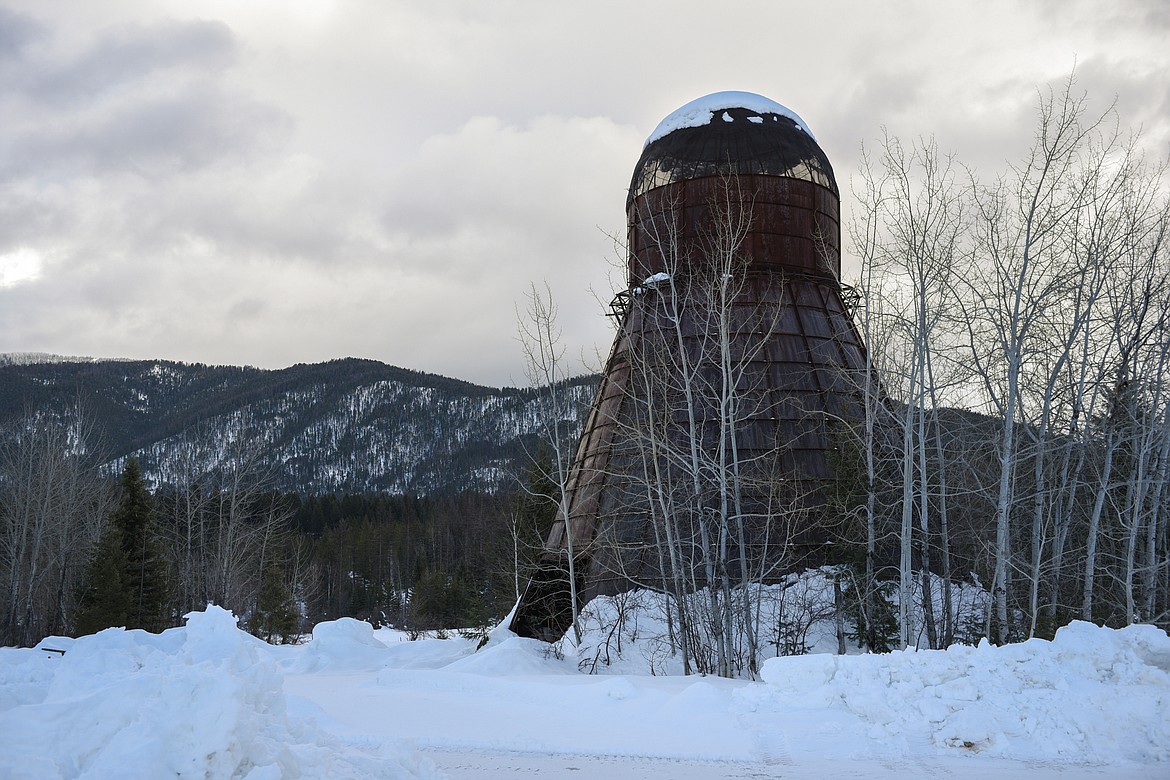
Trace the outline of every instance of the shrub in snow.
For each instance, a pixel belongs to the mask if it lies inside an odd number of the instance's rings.
[[[733,588],[730,631],[725,643],[734,673],[745,676],[769,657],[837,652],[843,639],[848,653],[859,653],[856,611],[846,603],[839,616],[834,585],[840,574],[838,567],[825,567],[787,576],[775,585],[751,585]],[[670,595],[648,590],[635,590],[613,596],[596,597],[581,612],[582,642],[575,642],[571,631],[560,640],[558,650],[577,661],[581,670],[593,673],[641,673],[674,675],[683,673],[678,606]],[[686,596],[692,672],[715,673],[717,640],[714,630],[723,613],[721,596],[704,590]],[[965,623],[981,621],[988,598],[982,587],[954,582],[951,590],[952,610]],[[752,606],[757,653],[754,665],[750,663],[748,633],[741,604],[745,596]],[[918,597],[910,616],[912,637],[922,641],[925,628]],[[941,614],[941,589],[934,589],[935,614]]]

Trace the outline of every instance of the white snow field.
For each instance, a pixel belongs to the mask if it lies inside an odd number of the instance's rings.
[[[847,656],[822,654],[769,659],[756,682],[693,676],[634,674],[618,665],[599,666],[606,674],[582,674],[577,659],[595,655],[597,642],[555,658],[547,645],[497,630],[482,649],[474,638],[408,640],[403,634],[350,619],[319,624],[303,646],[269,646],[240,630],[230,612],[211,606],[161,635],[113,628],[81,639],[48,638],[35,649],[0,649],[0,778],[396,778],[400,777],[741,778],[1170,778],[1170,637],[1150,625],[1111,630],[1079,622],[1060,630],[1053,642],[1035,640],[1002,648],[959,646],[947,650]],[[623,649],[627,659],[646,650],[635,641]]]

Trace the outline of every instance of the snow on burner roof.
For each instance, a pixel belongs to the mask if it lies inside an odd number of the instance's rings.
[[[804,132],[815,141],[815,137],[801,118],[790,109],[770,99],[754,93],[739,91],[723,91],[701,97],[686,104],[663,119],[645,142],[644,147],[675,131],[683,128],[698,127],[709,124],[717,113],[732,108],[742,108],[762,114],[769,114],[783,116],[792,120]],[[763,117],[753,118],[748,120],[758,124],[763,122]],[[725,113],[721,116],[726,121],[732,121],[729,115]]]

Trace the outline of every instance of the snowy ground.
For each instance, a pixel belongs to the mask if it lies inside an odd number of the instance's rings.
[[[230,613],[213,607],[190,616],[186,627],[157,635],[113,629],[76,640],[48,639],[37,649],[0,649],[0,777],[287,778],[443,777],[701,778],[916,777],[977,778],[1170,778],[1170,637],[1148,625],[1114,631],[1077,623],[1060,631],[1055,641],[862,656],[813,655],[769,660],[759,683],[695,677],[580,673],[575,660],[551,658],[546,645],[501,633],[477,652],[475,640],[458,637],[407,641],[403,635],[347,619],[319,625],[305,646],[271,647],[238,630]]]

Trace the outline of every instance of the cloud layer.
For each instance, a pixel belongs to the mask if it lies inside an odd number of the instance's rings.
[[[515,310],[530,282],[547,280],[558,298],[569,355],[607,350],[611,332],[600,306],[611,295],[612,234],[623,232],[625,187],[644,138],[665,114],[696,96],[722,89],[754,90],[791,106],[808,121],[835,165],[845,198],[861,145],[887,126],[897,135],[936,135],[941,146],[990,171],[1022,153],[1029,142],[1037,89],[1077,68],[1079,81],[1102,106],[1115,99],[1125,124],[1142,126],[1150,149],[1164,154],[1170,134],[1170,57],[1163,49],[1170,16],[1158,0],[1118,2],[1106,10],[1087,0],[1020,6],[1001,0],[975,6],[914,0],[875,5],[828,1],[814,9],[731,1],[716,15],[708,3],[549,3],[377,2],[113,0],[100,4],[20,0],[0,6],[0,281],[0,351],[36,351],[276,366],[355,355],[496,385],[523,382],[522,356],[515,339]]]

